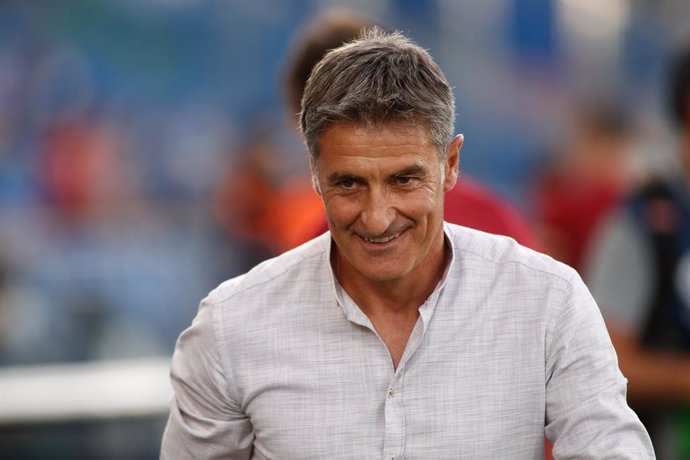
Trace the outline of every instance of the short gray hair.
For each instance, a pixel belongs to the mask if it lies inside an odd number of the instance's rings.
[[[421,123],[428,131],[431,141],[439,148],[439,157],[444,158],[454,132],[455,112],[455,103],[452,90],[444,74],[428,52],[399,32],[386,32],[376,26],[363,31],[359,38],[327,53],[314,69],[306,85],[301,104],[299,127],[312,160],[317,160],[319,153],[319,139],[326,128],[334,122],[354,122],[370,126],[388,123]]]

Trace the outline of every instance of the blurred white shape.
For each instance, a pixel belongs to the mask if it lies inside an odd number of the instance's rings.
[[[631,0],[608,0],[604,2],[596,0],[557,0],[556,5],[556,14],[557,28],[567,56],[572,64],[572,70],[576,72],[580,78],[591,82],[600,79],[607,81],[615,80],[620,69],[620,57],[625,31],[629,23],[631,15]],[[593,76],[592,72],[600,74]]]
[[[558,10],[566,21],[572,21],[573,26],[589,30],[590,26],[598,26],[602,24],[606,24],[611,32],[619,31],[629,20],[631,7],[630,0],[610,0],[603,2],[596,0],[557,0],[557,7]],[[607,30],[598,29],[604,32]]]
[[[0,425],[30,423],[163,415],[167,413],[172,392],[169,380],[170,358],[153,358],[146,359],[15,367],[0,369]]]

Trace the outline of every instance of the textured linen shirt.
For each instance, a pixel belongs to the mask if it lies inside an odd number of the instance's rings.
[[[596,304],[574,270],[509,239],[445,223],[446,242],[453,254],[443,279],[419,310],[419,317],[397,369],[393,368],[390,354],[367,317],[338,284],[330,265],[331,238],[328,233],[218,286],[202,303],[193,324],[180,336],[173,358],[171,377],[175,393],[160,457],[171,459],[544,459],[544,435],[553,441],[555,458],[654,459],[649,437],[625,399],[626,384]]]

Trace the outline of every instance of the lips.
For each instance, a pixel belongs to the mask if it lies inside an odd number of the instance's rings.
[[[401,233],[396,233],[396,234],[388,236],[376,237],[363,237],[364,240],[370,243],[381,244],[387,243],[393,240],[398,237]]]

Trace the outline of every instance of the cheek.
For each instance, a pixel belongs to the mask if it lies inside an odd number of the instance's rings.
[[[426,227],[429,221],[436,219],[435,215],[442,215],[442,201],[439,205],[438,196],[433,193],[413,193],[404,197],[396,208],[400,218],[414,221],[418,224],[424,224],[419,229]]]
[[[359,213],[359,207],[356,202],[338,197],[326,197],[324,200],[324,206],[329,223],[339,226],[344,226],[349,224],[356,219]]]
[[[439,209],[443,209],[443,205],[444,191],[436,184],[426,186],[419,190],[414,199],[415,200],[409,200],[410,204],[414,204],[419,213],[424,213],[428,214],[434,212]]]

